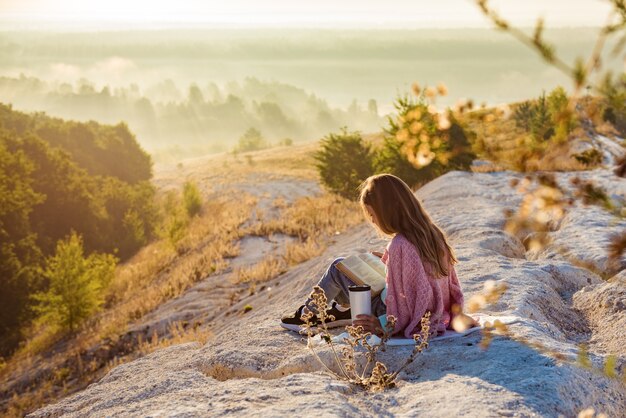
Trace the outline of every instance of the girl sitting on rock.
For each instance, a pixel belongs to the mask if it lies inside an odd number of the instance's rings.
[[[444,233],[433,222],[407,184],[397,177],[389,174],[380,174],[368,178],[361,186],[360,203],[365,215],[379,231],[392,237],[383,254],[374,252],[386,265],[386,287],[379,295],[372,298],[372,315],[359,315],[352,325],[363,327],[366,332],[382,336],[387,314],[392,315],[396,318],[393,334],[409,338],[420,331],[420,320],[427,312],[431,313],[431,331],[441,334],[450,326],[453,315],[461,310],[463,303],[463,294],[454,267],[457,261]],[[337,258],[329,267],[317,284],[324,291],[329,301],[335,299],[327,313],[335,318],[333,322],[327,322],[328,327],[352,324],[350,309],[341,305],[349,306],[348,286],[355,285],[349,278],[337,269],[336,264],[344,258]],[[281,325],[287,329],[300,331],[305,323],[301,318],[305,306],[315,313],[315,308],[309,299],[291,316],[282,318]]]

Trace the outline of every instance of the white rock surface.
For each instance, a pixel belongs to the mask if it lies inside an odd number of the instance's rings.
[[[593,205],[585,206],[580,202],[576,202],[576,208],[567,212],[558,225],[558,229],[549,234],[554,241],[554,245],[549,246],[537,254],[527,254],[527,258],[537,259],[563,258],[556,249],[560,247],[566,249],[570,257],[592,263],[595,271],[608,278],[617,273],[616,267],[609,265],[607,248],[610,241],[611,234],[626,230],[626,220],[617,218],[604,209]],[[556,178],[559,183],[571,192],[574,190],[569,181],[576,177],[584,181],[590,181],[607,191],[609,198],[619,205],[626,201],[626,179],[616,177],[611,170],[596,170],[584,172],[560,173],[556,174]]]
[[[508,338],[496,337],[487,351],[478,348],[479,334],[435,343],[408,368],[396,388],[380,393],[367,393],[326,375],[307,349],[300,336],[278,327],[279,316],[297,309],[327,265],[336,256],[362,250],[380,249],[384,244],[368,225],[362,225],[343,235],[322,256],[299,265],[269,284],[267,290],[240,301],[239,309],[248,304],[254,308],[248,314],[218,315],[213,322],[215,336],[204,346],[188,344],[168,348],[112,370],[106,377],[79,393],[36,412],[32,416],[276,416],[408,416],[446,417],[461,415],[473,417],[506,416],[573,416],[588,406],[612,416],[626,416],[626,389],[620,384],[574,366],[563,365]],[[486,279],[507,284],[509,290],[488,313],[519,316],[524,320],[510,327],[514,333],[573,356],[578,342],[590,342],[595,362],[601,363],[609,345],[595,347],[595,341],[613,341],[597,323],[605,316],[593,306],[596,295],[611,304],[624,293],[617,280],[607,284],[594,274],[548,251],[528,260],[521,241],[503,232],[504,208],[515,209],[521,198],[508,184],[514,174],[504,172],[483,174],[452,172],[426,185],[418,194],[433,217],[448,234],[459,258],[457,270],[467,297],[481,290]],[[565,241],[584,260],[602,263],[606,253],[600,244],[621,225],[591,221],[596,209],[576,206],[560,230],[554,232],[555,245]],[[402,362],[412,348],[395,346],[381,357],[392,369]],[[625,187],[622,180],[609,176],[608,171],[596,171],[585,174],[608,183],[613,189]],[[623,366],[626,355],[624,344],[610,345]],[[325,347],[319,354],[328,359],[331,355]],[[611,316],[624,314],[609,307]]]
[[[232,283],[232,271],[238,268],[252,266],[269,256],[283,253],[286,244],[293,242],[296,238],[281,234],[274,234],[270,237],[260,236],[245,236],[239,240],[239,255],[230,260],[229,267],[223,273],[211,275],[188,290],[180,297],[167,301],[132,325],[128,329],[129,334],[136,334],[148,338],[156,331],[160,336],[168,334],[169,324],[176,322],[195,324],[209,324],[219,312],[229,308],[233,297],[239,300],[239,293],[247,293],[245,286]],[[273,204],[277,199],[283,201],[286,206],[292,204],[299,198],[317,196],[321,191],[318,182],[295,177],[278,176],[262,179],[257,175],[249,174],[243,178],[225,185],[205,179],[199,183],[199,187],[210,185],[213,193],[243,193],[253,196],[257,199],[255,211],[241,228],[251,226],[258,215],[267,220],[280,216],[280,210]],[[165,191],[175,180],[179,181],[180,173],[176,173],[177,169],[172,169],[172,172],[159,173],[156,183]]]

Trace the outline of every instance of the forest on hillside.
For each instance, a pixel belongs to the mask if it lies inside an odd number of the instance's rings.
[[[105,259],[107,265],[115,265],[114,259],[126,259],[144,245],[153,235],[157,219],[154,203],[155,190],[149,181],[152,176],[152,159],[138,144],[135,137],[125,124],[103,125],[95,122],[83,123],[53,118],[42,113],[26,114],[13,110],[11,106],[0,104],[0,286],[0,357],[10,353],[22,337],[23,328],[36,316],[38,304],[32,295],[48,291],[52,280],[47,264],[60,248],[59,243],[72,236],[80,240],[81,249],[87,255],[99,253],[112,255]]]

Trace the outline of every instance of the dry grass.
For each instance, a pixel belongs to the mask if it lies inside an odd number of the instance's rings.
[[[207,203],[203,208],[202,216],[193,218],[188,227],[188,232],[175,249],[164,240],[157,241],[145,247],[130,260],[119,267],[108,290],[106,310],[92,319],[81,333],[73,338],[80,341],[84,344],[96,343],[103,338],[115,338],[128,324],[154,309],[165,301],[178,296],[193,284],[209,275],[223,271],[227,266],[226,258],[238,255],[237,239],[241,236],[238,227],[247,220],[256,200],[248,198],[236,200],[217,200]],[[14,355],[14,361],[25,355],[34,355],[48,346],[44,341],[54,341],[53,336],[42,334],[33,337],[24,348]]]
[[[287,271],[288,267],[297,265],[321,254],[325,248],[322,243],[309,237],[303,242],[299,241],[285,244],[284,254],[277,256],[273,255],[253,265],[239,268],[235,270],[232,275],[232,279],[233,283],[240,284],[245,283],[254,284],[267,281],[277,277]]]
[[[576,171],[585,170],[589,168],[569,155],[572,140],[586,137],[586,133],[582,128],[578,128],[571,132],[567,141],[561,143],[551,140],[539,142],[534,141],[529,134],[517,126],[510,112],[503,113],[497,109],[481,109],[464,115],[462,120],[477,136],[474,142],[475,150],[480,158],[488,160],[494,163],[492,167],[487,166],[479,168],[473,171],[480,172],[500,171],[498,169],[508,169],[525,172],[542,171]],[[516,104],[511,106],[514,110]]]
[[[285,247],[285,251],[283,258],[286,264],[290,266],[297,265],[312,258],[319,256],[324,251],[324,246],[319,242],[309,237],[303,242],[288,243]]]
[[[620,132],[610,123],[606,122],[603,121],[603,122],[595,126],[595,128],[596,132],[604,136],[611,138],[619,137],[620,136]]]
[[[14,393],[3,412],[3,416],[9,418],[16,417],[23,417],[26,411],[30,411],[54,397],[55,393],[54,387],[56,379],[50,379],[42,383],[32,390],[30,388],[23,392],[19,393]]]
[[[527,171],[580,171],[589,169],[590,168],[570,156],[570,146],[567,142],[563,144],[556,144],[546,148],[545,152],[541,156],[530,159],[527,163]],[[572,134],[574,138],[585,135],[575,131]]]
[[[470,168],[472,172],[479,173],[488,173],[504,171],[506,168],[500,165],[495,163],[490,162],[487,164],[485,164],[477,166],[473,166]]]
[[[315,197],[306,197],[296,200],[292,206],[287,206],[282,199],[274,202],[275,208],[280,209],[279,217],[266,220],[259,218],[259,222],[246,229],[243,233],[247,235],[265,236],[270,237],[274,234],[283,234],[295,237],[297,241],[285,245],[283,255],[271,255],[255,265],[240,268],[234,271],[231,280],[236,284],[247,283],[253,285],[257,283],[270,280],[285,272],[289,266],[299,264],[321,254],[326,247],[326,243],[330,238],[363,221],[363,217],[359,204],[344,199],[335,195],[325,194]]]
[[[213,188],[224,187],[245,181],[251,176],[261,177],[265,180],[279,179],[287,176],[307,180],[317,180],[318,176],[313,155],[319,146],[317,141],[273,148],[235,155],[228,153],[207,156],[202,158],[185,161],[182,169],[174,168],[159,174],[157,181],[166,184],[171,188],[181,188],[183,183],[191,178],[195,178],[196,182],[209,184]],[[254,164],[250,166],[245,155],[252,155]]]
[[[315,197],[304,197],[295,201],[293,205],[281,211],[277,219],[273,219],[261,222],[249,228],[245,233],[251,235],[266,236],[279,233],[297,237],[304,242],[310,237],[314,238],[337,234],[363,221],[362,212],[358,204],[331,194],[325,194]]]
[[[6,405],[0,407],[14,415],[20,415],[62,395],[78,389],[102,375],[110,367],[101,361],[90,364],[82,364],[82,354],[108,340],[112,345],[126,344],[131,352],[127,357],[109,359],[114,363],[126,361],[146,352],[149,346],[158,347],[186,339],[201,338],[198,332],[171,328],[172,338],[147,341],[118,342],[127,330],[128,324],[140,318],[164,302],[181,294],[192,285],[210,274],[222,271],[228,266],[226,258],[238,255],[237,241],[240,237],[239,226],[248,219],[256,201],[244,195],[236,200],[215,199],[205,204],[201,216],[193,218],[188,225],[186,234],[174,249],[166,240],[159,240],[145,247],[130,260],[119,267],[108,291],[106,310],[92,318],[76,335],[64,337],[48,326],[36,331],[33,336],[6,364],[0,372],[0,378],[7,381],[30,375],[35,382],[27,389],[23,389]],[[69,387],[61,388],[55,382],[56,370],[66,368],[66,364],[73,364],[66,379],[73,382]],[[52,354],[44,352],[51,347],[55,347]]]
[[[116,358],[110,364],[108,369],[111,369],[120,364],[125,363],[134,359],[151,353],[159,349],[189,342],[197,342],[203,345],[208,341],[212,334],[207,328],[201,327],[199,323],[196,323],[191,326],[185,322],[174,322],[169,325],[168,330],[169,338],[160,338],[155,331],[149,340],[145,340],[139,339],[136,352],[132,356],[128,356],[120,359]]]
[[[195,324],[191,326],[180,321],[169,325],[170,338],[161,338],[155,333],[150,340],[142,340],[140,336],[136,342],[136,350],[129,355],[113,358],[103,367],[98,367],[94,364],[84,364],[79,356],[72,352],[77,358],[77,366],[80,370],[78,382],[81,387],[85,387],[95,377],[100,378],[113,368],[160,349],[174,345],[189,342],[198,342],[204,345],[212,335],[210,331]],[[26,411],[31,411],[51,400],[70,393],[69,387],[66,383],[67,379],[77,373],[69,367],[62,367],[56,369],[42,381],[19,393],[14,393],[4,409],[3,416],[10,417],[23,417]]]
[[[254,165],[249,165],[241,156],[237,160],[231,155],[198,160],[160,175],[154,181],[162,192],[180,189],[184,182],[192,178],[198,183],[206,200],[200,215],[190,220],[181,239],[173,243],[164,238],[151,243],[118,268],[107,293],[105,309],[86,323],[77,334],[70,336],[61,335],[51,328],[36,329],[29,342],[0,368],[1,391],[16,394],[0,403],[0,411],[11,416],[20,416],[45,404],[84,388],[116,365],[136,358],[161,347],[193,340],[206,341],[207,332],[195,326],[173,325],[166,335],[153,335],[148,339],[128,334],[129,324],[134,323],[166,301],[180,295],[195,283],[209,275],[224,271],[228,265],[228,258],[237,256],[239,251],[238,240],[248,234],[260,235],[285,234],[298,238],[284,247],[284,253],[237,272],[238,281],[253,284],[275,277],[287,268],[322,253],[329,238],[364,220],[357,204],[329,195],[299,199],[291,204],[284,199],[276,198],[273,203],[279,217],[267,221],[256,207],[259,200],[236,189],[237,181],[249,182],[250,177],[265,180],[290,178],[307,180],[318,179],[311,157],[318,144],[307,144],[261,151],[254,154]],[[103,351],[102,357],[94,358],[93,353]]]
[[[253,283],[266,281],[278,276],[286,271],[286,265],[282,258],[278,258],[274,256],[271,256],[251,266],[243,267],[236,269],[233,273],[233,282],[238,284],[243,283]]]

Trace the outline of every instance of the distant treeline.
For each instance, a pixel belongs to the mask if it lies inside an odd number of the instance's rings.
[[[150,30],[52,31],[6,30],[0,33],[0,74],[14,76],[21,73],[47,80],[62,80],[73,84],[83,76],[101,87],[105,84],[117,87],[137,83],[143,91],[164,79],[171,78],[181,87],[196,82],[203,90],[210,81],[224,87],[229,81],[252,77],[262,80],[276,80],[304,88],[345,109],[354,97],[365,106],[367,99],[375,99],[387,112],[396,93],[408,89],[413,82],[432,85],[445,81],[453,95],[441,100],[443,104],[453,105],[458,97],[473,98],[477,103],[486,102],[491,105],[525,100],[529,93],[549,90],[568,81],[566,76],[557,71],[547,71],[540,59],[524,45],[505,33],[496,34],[490,29],[347,29],[198,29],[171,29]],[[566,62],[572,62],[581,52],[593,50],[598,28],[581,27],[552,29],[549,24],[544,34]],[[620,57],[607,55],[603,60],[603,68],[623,72],[623,63]],[[606,50],[610,50],[617,41],[609,38]],[[348,123],[345,125],[364,131],[369,131]],[[130,123],[131,129],[139,134],[135,125]]]
[[[54,253],[57,242],[74,232],[82,236],[86,253],[101,252],[113,254],[122,259],[128,258],[152,237],[158,215],[154,203],[154,189],[148,180],[152,177],[151,158],[138,144],[134,136],[124,124],[109,126],[92,122],[82,123],[52,118],[42,113],[27,114],[15,111],[8,105],[0,105],[0,356],[10,352],[19,340],[21,327],[33,318],[31,295],[37,292],[45,292],[47,284],[42,272],[45,258]]]
[[[258,129],[270,141],[316,139],[343,126],[350,126],[358,130],[369,132],[378,130],[382,120],[374,100],[362,107],[354,101],[346,110],[333,108],[323,100],[299,88],[276,82],[263,82],[253,78],[247,78],[240,84],[233,81],[222,88],[213,83],[202,86],[192,84],[182,92],[172,80],[166,80],[143,91],[136,84],[123,88],[96,87],[92,82],[82,79],[74,85],[66,83],[50,83],[23,75],[17,78],[0,77],[0,89],[3,99],[13,103],[17,108],[42,110],[61,117],[83,120],[97,119],[106,123],[127,122],[142,144],[152,150],[177,147],[182,150],[192,148],[216,151],[230,150],[240,136],[250,128]]]

